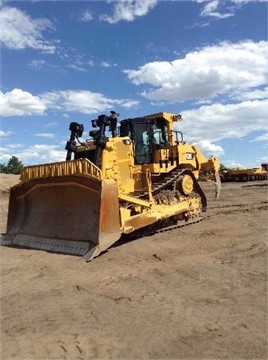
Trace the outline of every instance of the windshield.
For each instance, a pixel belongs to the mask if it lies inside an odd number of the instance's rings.
[[[143,163],[149,163],[151,159],[150,143],[149,138],[149,124],[147,123],[136,123],[134,127],[135,141],[135,143],[136,163],[140,164]]]
[[[158,120],[156,120],[156,122],[152,124],[153,141],[155,145],[165,145],[167,142],[167,126],[166,126],[164,121]]]

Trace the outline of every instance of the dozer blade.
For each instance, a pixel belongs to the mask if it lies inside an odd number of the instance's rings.
[[[11,190],[10,196],[7,231],[4,237],[4,245],[17,246],[78,255],[83,255],[87,262],[109,247],[120,238],[120,225],[117,183],[112,179],[102,180],[76,175],[71,176],[63,176],[33,179],[14,186]]]

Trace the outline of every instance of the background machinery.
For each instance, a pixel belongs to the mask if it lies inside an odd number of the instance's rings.
[[[252,181],[267,180],[267,171],[264,166],[267,164],[262,164],[260,167],[256,168],[243,169],[237,168],[228,169],[223,171],[221,171],[220,175],[222,183],[223,182],[239,182]]]
[[[79,255],[83,255],[86,260],[90,260],[108,248],[124,235],[138,237],[200,221],[207,207],[207,199],[197,180],[201,172],[212,171],[214,176],[217,197],[220,191],[219,162],[216,157],[205,158],[198,148],[185,142],[181,132],[174,129],[174,123],[181,120],[181,116],[164,112],[120,121],[118,128],[118,115],[112,110],[110,116],[102,115],[92,121],[93,130],[89,134],[91,138],[83,142],[80,140],[84,131],[84,126],[75,122],[71,123],[69,129],[71,134],[66,146],[66,161],[25,167],[21,175],[20,183],[11,188],[7,227],[4,241],[5,245],[18,246]],[[105,136],[108,129],[110,136]]]

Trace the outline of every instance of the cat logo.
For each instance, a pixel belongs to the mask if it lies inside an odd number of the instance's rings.
[[[188,160],[192,160],[194,158],[194,154],[189,152],[187,152],[186,155],[186,159]]]

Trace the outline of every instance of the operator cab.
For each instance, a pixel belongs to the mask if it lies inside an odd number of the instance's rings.
[[[145,117],[141,118],[128,119],[121,121],[120,130],[120,137],[128,136],[133,141],[135,148],[135,164],[146,164],[155,162],[155,150],[169,148],[169,136],[168,129],[166,121],[162,118],[158,118],[150,120]]]
[[[179,143],[183,143],[183,137],[181,132],[173,129],[173,122],[181,119],[181,115],[175,115],[167,113],[159,113],[142,117],[132,118],[126,119],[121,121],[118,129],[117,124],[117,117],[120,115],[111,110],[111,116],[101,115],[96,119],[91,121],[93,129],[88,133],[93,139],[85,143],[81,143],[79,140],[83,133],[84,129],[83,125],[73,122],[71,123],[69,128],[71,132],[70,140],[66,144],[67,155],[65,160],[71,160],[72,153],[74,153],[74,159],[87,158],[97,166],[101,166],[102,151],[106,148],[106,144],[113,138],[123,137],[127,137],[131,139],[133,145],[134,155],[134,165],[151,164],[159,164],[160,168],[172,166],[176,163],[179,163],[177,147]],[[111,132],[112,138],[105,136],[106,127]]]

